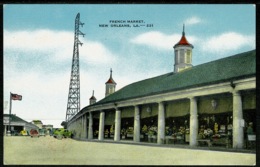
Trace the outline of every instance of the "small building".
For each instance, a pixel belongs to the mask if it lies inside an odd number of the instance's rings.
[[[40,129],[44,128],[43,127],[43,124],[41,120],[33,120],[31,123],[35,125]]]
[[[8,114],[4,114],[3,122],[4,126],[3,132],[4,130],[4,135],[6,135],[9,127],[9,121],[10,119],[10,124],[11,134],[13,135],[17,135],[21,132],[20,131],[24,130],[28,132],[32,129],[39,129],[38,126],[35,125],[26,121],[19,117],[13,114],[11,114],[11,116]]]
[[[53,125],[47,124],[49,125],[42,125],[42,128],[48,130],[52,130],[53,129]]]
[[[43,128],[45,132],[48,136],[50,133],[53,129],[53,125],[47,124],[49,125],[42,125],[42,130]]]

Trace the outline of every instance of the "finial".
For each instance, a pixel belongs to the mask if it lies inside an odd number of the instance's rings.
[[[112,77],[112,72],[113,72],[111,67],[110,72],[110,77]]]
[[[185,24],[183,24],[183,30],[182,34],[184,37],[185,33]]]
[[[92,95],[93,97],[94,95],[94,89]]]

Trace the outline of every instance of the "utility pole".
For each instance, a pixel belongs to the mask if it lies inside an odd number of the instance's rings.
[[[78,13],[75,20],[75,26],[74,45],[73,54],[71,71],[70,82],[68,98],[67,107],[66,118],[66,122],[70,120],[75,114],[79,112],[80,108],[80,79],[79,60],[79,51],[78,46],[81,45],[81,47],[83,43],[81,43],[79,39],[79,35],[81,35],[84,37],[85,33],[84,35],[79,29],[80,24],[83,28],[84,23],[81,23],[80,20],[80,13]]]

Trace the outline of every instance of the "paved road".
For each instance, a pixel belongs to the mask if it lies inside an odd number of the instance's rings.
[[[71,164],[80,165],[254,165],[256,160],[255,154],[249,153],[238,153],[214,151],[189,149],[161,147],[153,147],[145,145],[122,144],[79,141],[68,139],[58,140],[49,136],[37,138],[23,137],[14,136],[10,137],[4,136],[4,164],[7,165],[27,164],[25,165],[41,164],[50,165],[54,164],[67,165]]]

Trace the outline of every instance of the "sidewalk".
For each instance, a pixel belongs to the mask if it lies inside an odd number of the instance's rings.
[[[229,152],[247,153],[257,154],[256,153],[256,149],[239,149],[229,148],[218,146],[210,146],[212,147],[204,146],[200,146],[192,147],[187,144],[161,144],[145,142],[135,142],[132,140],[125,140],[115,141],[112,139],[105,139],[102,141],[95,139],[91,140],[85,139],[74,138],[74,140],[91,142],[110,143],[121,144],[138,145],[149,146],[154,147],[158,147],[175,148],[187,149],[198,150],[204,150]]]

